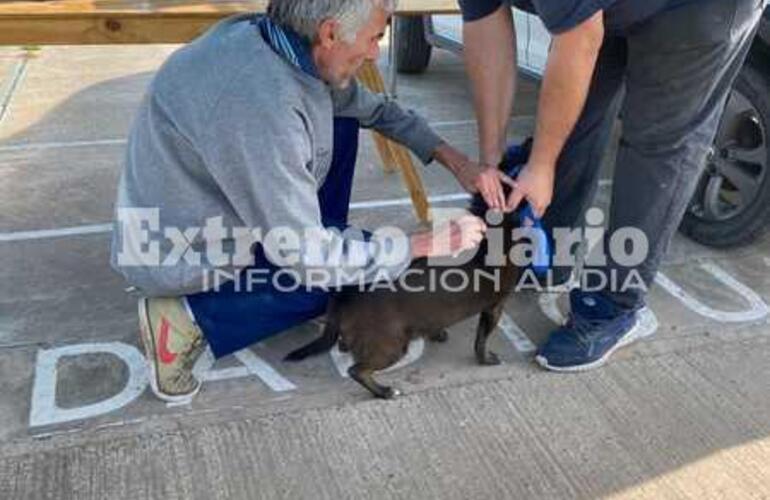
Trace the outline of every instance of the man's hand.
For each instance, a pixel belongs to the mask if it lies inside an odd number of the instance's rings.
[[[492,209],[503,211],[507,211],[506,202],[503,187],[503,182],[514,189],[516,185],[513,180],[495,167],[486,167],[474,165],[469,167],[462,173],[463,179],[458,175],[458,179],[465,189],[472,193],[479,192],[488,206]]]
[[[506,202],[503,187],[504,182],[513,188],[515,185],[513,180],[495,167],[480,165],[472,161],[465,155],[447,144],[441,144],[434,153],[434,158],[448,168],[455,176],[463,188],[471,194],[479,193],[490,208],[501,211],[506,210]]]
[[[506,212],[515,210],[524,199],[529,202],[536,217],[541,218],[543,217],[552,200],[554,185],[554,177],[555,167],[552,165],[536,164],[530,163],[523,168],[516,181],[514,190],[510,193],[507,204],[505,208]]]
[[[412,258],[429,257],[440,257],[455,256],[466,250],[474,248],[483,240],[486,230],[486,224],[478,217],[467,215],[455,220],[451,220],[432,231],[415,234],[411,236]]]

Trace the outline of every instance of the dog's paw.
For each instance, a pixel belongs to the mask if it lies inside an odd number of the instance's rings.
[[[501,364],[501,360],[497,354],[493,352],[488,352],[484,355],[478,357],[479,364],[488,366],[492,366]]]
[[[399,389],[392,387],[386,387],[382,392],[380,396],[383,399],[393,399],[402,395],[402,393]]]

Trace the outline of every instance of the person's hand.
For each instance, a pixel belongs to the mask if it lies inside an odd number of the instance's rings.
[[[506,202],[502,184],[507,184],[513,188],[515,182],[494,166],[481,165],[470,160],[466,155],[446,144],[442,144],[436,151],[434,155],[437,160],[446,166],[453,173],[460,184],[466,191],[472,194],[480,193],[489,208],[503,211],[506,207]]]
[[[550,205],[552,200],[554,185],[554,166],[550,165],[527,164],[521,171],[517,178],[514,182],[515,186],[513,190],[510,194],[504,211],[508,212],[516,209],[525,198],[528,201],[534,213],[537,218],[542,218]]]
[[[438,257],[455,256],[465,251],[476,247],[483,240],[487,227],[483,220],[475,216],[467,215],[456,219],[448,221],[432,231],[412,235],[412,252],[414,258],[425,257]]]
[[[503,184],[508,184],[511,188],[515,188],[515,184],[512,179],[495,167],[479,165],[473,163],[469,163],[464,170],[459,173],[458,180],[461,184],[469,193],[480,193],[489,208],[501,211],[506,211],[506,201],[503,188]]]

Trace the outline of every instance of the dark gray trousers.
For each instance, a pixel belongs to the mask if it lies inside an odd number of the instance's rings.
[[[609,238],[605,238],[605,250],[609,261],[600,269],[608,276],[613,273],[619,286],[634,268],[647,286],[652,284],[661,260],[685,212],[705,163],[706,155],[713,141],[729,90],[745,59],[762,12],[765,0],[702,0],[660,13],[633,28],[625,36],[607,36],[602,47],[585,108],[559,159],[553,201],[545,217],[548,228],[584,226],[583,216],[596,191],[600,167],[618,111],[622,117],[622,134],[615,164],[608,234],[622,227],[636,227],[646,235],[650,252],[640,265],[630,268],[614,262],[609,255]],[[644,292],[638,289],[619,291],[608,288],[603,291],[623,307],[637,308],[644,304]]]

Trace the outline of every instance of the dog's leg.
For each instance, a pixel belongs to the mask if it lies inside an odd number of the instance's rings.
[[[401,394],[400,391],[392,387],[382,385],[376,382],[373,377],[373,370],[360,363],[357,363],[349,368],[348,372],[351,378],[361,384],[367,389],[376,397],[384,399],[391,399]]]
[[[495,365],[500,364],[500,358],[493,352],[489,352],[486,346],[489,336],[494,330],[497,325],[503,309],[503,301],[481,313],[477,329],[477,333],[474,346],[475,353],[478,363],[485,365]]]
[[[447,341],[449,337],[448,331],[446,329],[442,329],[434,332],[432,332],[428,335],[428,339],[434,342],[442,343]]]
[[[285,356],[284,361],[295,362],[331,349],[340,337],[340,332],[336,323],[329,321],[325,325],[322,335],[313,341],[291,352]]]

